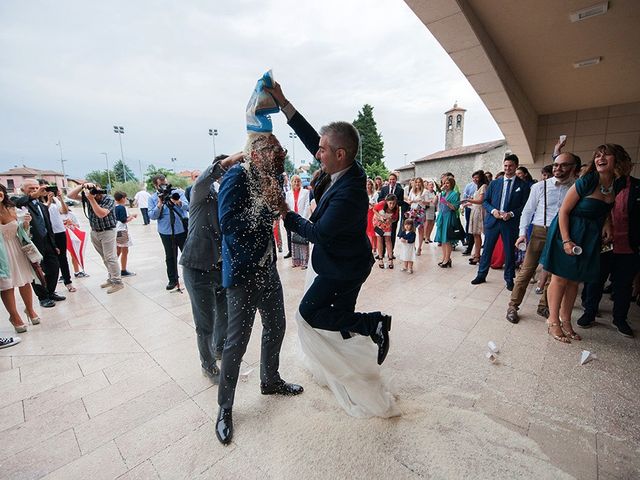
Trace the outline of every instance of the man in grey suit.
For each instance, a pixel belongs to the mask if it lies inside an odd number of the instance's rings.
[[[183,275],[186,288],[189,293],[196,332],[202,372],[216,384],[219,379],[219,370],[216,365],[216,360],[221,360],[227,329],[227,302],[225,290],[222,286],[222,258],[221,251],[222,237],[218,217],[218,197],[213,184],[231,167],[242,159],[242,152],[232,156],[220,155],[214,161],[198,178],[191,188],[189,228],[180,263],[183,267]]]

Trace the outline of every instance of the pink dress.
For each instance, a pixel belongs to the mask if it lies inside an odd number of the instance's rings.
[[[32,282],[34,279],[33,271],[30,263],[22,251],[20,241],[17,236],[18,223],[15,220],[6,224],[0,224],[0,229],[8,257],[10,274],[9,278],[0,278],[0,290],[7,290],[23,286]]]

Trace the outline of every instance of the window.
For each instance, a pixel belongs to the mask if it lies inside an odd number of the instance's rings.
[[[447,128],[449,130],[453,129],[452,128],[453,119],[451,115],[449,117],[448,115]]]
[[[7,191],[10,192],[14,192],[15,188],[14,181],[13,179],[7,179]]]
[[[456,128],[461,128],[462,119],[462,115],[458,114],[457,116],[456,123]]]

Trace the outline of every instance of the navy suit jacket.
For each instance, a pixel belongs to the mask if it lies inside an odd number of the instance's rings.
[[[361,280],[369,274],[373,263],[370,243],[366,235],[367,218],[369,205],[366,190],[366,175],[360,164],[354,161],[347,171],[324,193],[309,220],[293,212],[288,212],[284,220],[285,226],[308,239],[314,246],[312,254],[313,267],[319,276],[344,280]],[[288,122],[308,150],[315,156],[319,146],[319,136],[314,128],[297,112]]]
[[[493,228],[499,225],[499,223],[505,223],[508,228],[518,229],[520,219],[522,212],[530,193],[530,186],[525,182],[514,176],[508,201],[504,208],[504,211],[513,212],[514,216],[506,221],[496,219],[491,213],[492,209],[500,210],[500,206],[504,182],[504,176],[491,182],[488,187],[484,198],[483,205],[489,215],[485,215],[484,228]]]
[[[218,194],[218,207],[220,228],[223,236],[222,241],[222,283],[225,288],[246,283],[253,278],[256,272],[264,267],[259,264],[266,254],[271,243],[272,253],[271,264],[276,260],[275,243],[271,240],[273,233],[273,222],[276,217],[273,211],[264,203],[260,208],[250,196],[250,179],[244,164],[237,164],[224,175]]]

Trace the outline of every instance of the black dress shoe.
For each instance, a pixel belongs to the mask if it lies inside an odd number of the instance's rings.
[[[514,283],[513,282],[510,282],[506,283],[506,289],[509,291],[513,291],[514,285]]]
[[[280,381],[274,384],[270,385],[266,385],[261,383],[260,387],[262,395],[273,395],[275,394],[289,396],[297,395],[302,394],[304,390],[302,386],[296,384],[288,383],[281,379]]]
[[[178,284],[176,283],[178,282],[169,282],[165,288],[167,289],[165,290],[172,290],[176,288]]]
[[[283,258],[287,259],[292,257],[292,255],[290,251],[288,254],[287,252],[286,256],[285,254]]]
[[[471,284],[476,285],[484,283],[486,283],[486,279],[481,277],[475,277],[471,282]]]
[[[231,442],[233,435],[233,431],[232,410],[220,407],[216,422],[215,431],[216,429],[216,435],[218,439],[223,445],[227,445]]]
[[[46,298],[48,299],[40,300],[39,302],[40,306],[46,308],[50,308],[55,306],[55,302],[53,300]]]
[[[589,316],[586,312],[577,320],[577,325],[582,328],[590,328],[596,325],[596,323],[595,318],[590,315]]]
[[[49,295],[49,299],[55,301],[62,301],[66,300],[66,297],[60,295],[54,292],[55,293],[53,293]]]
[[[384,362],[389,350],[389,335],[388,333],[391,329],[391,323],[392,317],[388,315],[383,315],[383,319],[378,322],[375,333],[371,337],[374,342],[378,345],[378,351],[377,362],[379,366]]]

